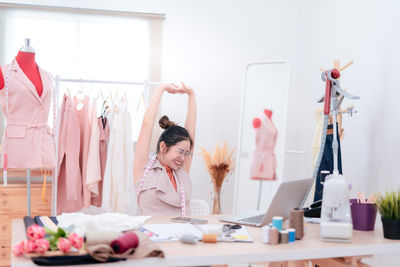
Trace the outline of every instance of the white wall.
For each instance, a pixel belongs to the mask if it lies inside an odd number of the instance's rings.
[[[313,126],[313,117],[312,113],[315,106],[310,101],[323,90],[323,85],[319,79],[319,67],[332,67],[332,59],[339,58],[344,63],[350,60],[354,60],[354,64],[342,73],[341,81],[343,88],[348,88],[349,92],[359,95],[361,99],[357,101],[344,101],[343,106],[354,105],[359,113],[351,118],[343,116],[345,135],[342,145],[343,172],[346,178],[352,182],[354,195],[357,191],[372,192],[383,191],[388,188],[392,188],[399,185],[399,175],[400,167],[398,153],[400,148],[399,133],[400,113],[397,109],[400,94],[397,77],[400,72],[400,53],[398,49],[400,45],[400,19],[399,15],[400,1],[351,1],[341,0],[336,2],[320,1],[303,1],[302,30],[303,50],[298,56],[304,68],[297,67],[291,84],[298,84],[298,91],[302,96],[297,99],[301,101],[297,105],[289,104],[290,112],[293,116],[289,123],[289,133],[297,129],[305,127],[307,133]],[[379,255],[368,262],[375,266],[388,266],[399,260],[400,255]],[[312,136],[305,134],[298,144],[312,142]],[[304,110],[304,113],[297,113],[293,110]],[[295,126],[296,121],[304,126]]]
[[[288,0],[282,1],[232,1],[156,0],[140,1],[118,0],[36,1],[12,1],[8,2],[136,11],[167,13],[163,28],[163,81],[185,81],[196,89],[198,104],[197,145],[212,149],[217,142],[228,141],[231,146],[237,146],[240,100],[243,70],[247,63],[263,60],[280,59],[289,60],[291,67],[287,138],[287,148],[295,150],[306,150],[309,159],[314,128],[313,110],[317,107],[315,100],[323,91],[324,86],[320,79],[319,67],[330,68],[334,59],[341,59],[343,63],[354,59],[354,64],[342,73],[342,86],[362,98],[358,101],[345,101],[344,106],[354,104],[359,113],[351,118],[344,117],[345,138],[342,143],[343,165],[344,174],[353,184],[353,189],[368,192],[381,191],[399,184],[398,175],[400,167],[398,163],[400,111],[396,108],[400,94],[398,78],[396,74],[400,73],[400,15],[400,2],[367,0],[307,1]],[[194,188],[193,197],[209,200],[212,187],[201,157],[196,153],[191,174]],[[184,120],[186,98],[165,96],[162,111],[182,124]],[[228,212],[232,209],[233,187],[234,183],[232,173],[223,187],[222,212]],[[311,168],[306,170],[311,176]]]
[[[314,124],[313,111],[316,106],[313,101],[323,92],[323,85],[319,77],[319,67],[332,67],[333,59],[341,59],[343,63],[353,59],[355,64],[342,73],[342,86],[361,96],[361,101],[345,101],[344,105],[355,104],[359,113],[352,118],[344,118],[345,138],[343,142],[343,167],[347,178],[353,182],[355,188],[366,191],[383,190],[396,182],[400,167],[397,163],[397,153],[399,143],[396,132],[399,122],[398,112],[395,108],[399,95],[395,74],[400,71],[398,48],[400,44],[399,31],[400,20],[398,14],[400,3],[396,1],[385,1],[361,0],[355,1],[340,0],[333,3],[326,1],[210,1],[151,0],[147,1],[107,0],[56,1],[6,1],[12,3],[22,3],[76,7],[163,13],[167,14],[163,31],[163,81],[186,81],[196,89],[198,101],[197,145],[212,149],[216,142],[228,141],[234,147],[237,142],[241,86],[244,66],[250,62],[272,59],[287,59],[291,64],[291,71],[287,142],[290,149],[310,149]],[[196,154],[191,175],[195,186],[194,197],[206,198],[211,188],[208,177],[200,156]],[[166,96],[162,111],[183,124],[186,101],[184,97]],[[233,187],[232,174],[224,186],[223,211],[230,212]]]
[[[355,64],[342,73],[342,86],[361,96],[360,101],[345,101],[344,105],[354,104],[359,112],[352,118],[344,118],[345,138],[343,142],[343,166],[346,176],[361,190],[369,191],[377,189],[381,190],[392,185],[400,168],[395,154],[400,142],[396,138],[396,126],[399,121],[395,108],[397,97],[395,74],[399,69],[399,30],[400,20],[397,13],[400,5],[397,1],[382,1],[364,0],[352,1],[340,0],[333,3],[326,1],[227,1],[198,1],[160,0],[138,1],[117,0],[113,1],[99,0],[51,1],[41,0],[21,1],[16,0],[7,2],[118,10],[165,13],[167,16],[163,26],[163,81],[186,81],[196,89],[198,101],[197,145],[212,149],[216,142],[228,141],[232,146],[237,145],[240,99],[244,65],[250,62],[273,59],[287,59],[291,66],[287,143],[289,149],[309,151],[313,136],[315,100],[323,91],[319,68],[332,66],[333,59],[341,59],[343,63],[353,59]],[[200,157],[196,154],[191,175],[196,189],[194,197],[205,198],[211,189],[208,176]],[[186,103],[185,97],[167,96],[164,100],[162,112],[183,123]],[[233,187],[233,174],[224,186],[224,211],[230,211]]]
[[[304,15],[304,37],[305,42],[303,54],[304,69],[298,68],[299,82],[301,76],[301,92],[305,94],[305,100],[310,100],[323,89],[323,85],[319,79],[318,67],[331,67],[333,58],[342,59],[343,64],[352,59],[356,62],[342,73],[341,81],[343,88],[348,88],[349,92],[361,96],[360,100],[344,102],[344,106],[355,105],[359,113],[351,118],[344,116],[344,127],[346,136],[343,141],[343,170],[345,175],[353,184],[353,189],[370,192],[380,191],[399,184],[397,175],[400,169],[398,162],[397,151],[400,147],[400,142],[398,138],[398,126],[400,122],[399,112],[396,108],[397,100],[400,96],[396,79],[396,75],[400,70],[399,60],[400,56],[398,49],[400,45],[399,31],[400,21],[398,13],[400,9],[400,3],[395,1],[337,1],[332,5],[326,5],[326,1],[308,1],[303,3],[306,11]],[[308,113],[313,112],[308,108]],[[308,123],[307,128],[312,126]],[[307,107],[303,102],[302,106]]]
[[[232,148],[237,146],[243,72],[246,65],[251,62],[263,60],[283,59],[291,61],[298,41],[297,14],[300,3],[292,1],[206,1],[163,1],[159,0],[143,1],[125,1],[121,0],[109,1],[65,1],[45,1],[7,1],[14,3],[23,3],[75,7],[163,13],[167,15],[163,25],[163,59],[162,80],[176,82],[185,81],[194,87],[197,93],[198,111],[197,136],[196,145],[212,150],[217,142],[222,143],[226,140]],[[192,167],[191,174],[193,185],[193,197],[208,200],[211,206],[211,195],[212,187],[209,176],[200,155],[196,153]],[[164,96],[161,114],[168,114],[170,118],[183,124],[187,99],[183,96]],[[234,174],[229,174],[223,186],[222,197],[222,212],[230,212],[232,208],[234,183]]]

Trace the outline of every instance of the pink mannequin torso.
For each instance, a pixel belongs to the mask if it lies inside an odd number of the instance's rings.
[[[255,129],[260,127],[261,123],[261,122],[260,118],[254,118],[253,121],[253,126]],[[264,109],[264,113],[270,120],[272,117],[272,111],[268,109]]]
[[[16,57],[18,64],[25,74],[35,87],[37,92],[39,96],[40,97],[43,91],[43,87],[42,80],[40,76],[38,68],[35,61],[35,53],[30,53],[19,51],[17,56]],[[0,90],[4,89],[5,83],[3,73],[0,67]]]
[[[251,179],[256,180],[276,180],[276,165],[277,167],[276,159],[274,151],[277,139],[277,130],[271,119],[272,117],[272,111],[268,109],[264,109],[264,117],[263,115],[259,118],[253,118],[253,126],[256,131],[256,148],[253,154],[253,158],[250,171],[250,175]]]

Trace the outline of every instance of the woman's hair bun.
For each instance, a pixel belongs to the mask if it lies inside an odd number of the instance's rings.
[[[167,129],[172,126],[176,126],[177,124],[172,121],[169,120],[168,116],[165,115],[161,117],[159,121],[159,126],[163,129]]]

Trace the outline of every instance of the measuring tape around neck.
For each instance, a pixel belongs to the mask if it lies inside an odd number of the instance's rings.
[[[156,157],[153,157],[148,163],[146,166],[143,176],[140,182],[138,188],[137,193],[138,205],[139,203],[139,195],[143,187],[145,179],[146,179],[151,169],[154,165],[156,161]],[[186,214],[186,201],[183,183],[183,179],[179,179],[180,184],[181,204],[181,212],[182,216],[185,216]]]

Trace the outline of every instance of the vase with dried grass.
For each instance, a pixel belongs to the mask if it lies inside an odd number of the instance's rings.
[[[207,170],[211,177],[212,182],[214,187],[213,206],[213,214],[221,214],[221,207],[220,200],[221,188],[224,180],[229,172],[233,170],[234,164],[234,160],[233,156],[235,149],[230,152],[226,141],[222,147],[217,144],[212,154],[205,149],[206,148],[201,148],[201,153],[207,168]]]

